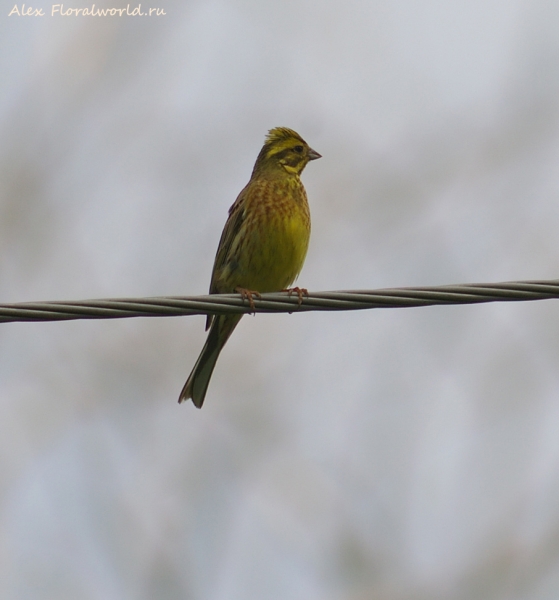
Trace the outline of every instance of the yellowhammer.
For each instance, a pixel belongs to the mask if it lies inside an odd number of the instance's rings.
[[[239,292],[252,303],[252,295],[284,290],[293,283],[302,268],[307,251],[310,234],[310,217],[306,193],[300,178],[301,173],[309,161],[322,157],[293,130],[286,128],[275,128],[270,130],[256,161],[250,180],[232,206],[220,240],[214,263],[209,294]],[[196,407],[202,407],[212,373],[220,352],[243,315],[209,315],[205,327],[210,330],[204,347],[179,397],[179,403],[190,398]]]

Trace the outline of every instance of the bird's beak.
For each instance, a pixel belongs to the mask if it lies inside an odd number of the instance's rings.
[[[309,160],[313,160],[321,158],[323,156],[311,148],[309,148],[309,150],[308,154]]]

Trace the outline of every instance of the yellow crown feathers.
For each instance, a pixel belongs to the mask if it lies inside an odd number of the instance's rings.
[[[285,127],[277,127],[270,130],[267,135],[265,141],[265,145],[275,145],[283,141],[291,140],[295,139],[303,143],[305,143],[301,136],[293,130]]]

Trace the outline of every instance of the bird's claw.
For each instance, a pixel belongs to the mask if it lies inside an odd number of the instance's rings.
[[[243,301],[248,300],[250,308],[249,314],[255,314],[254,296],[260,299],[262,295],[258,291],[250,290],[240,287],[235,287],[235,291],[240,294]]]
[[[292,287],[294,288],[290,288],[286,289],[280,291],[285,292],[287,292],[289,297],[290,297],[295,293],[297,294],[298,298],[298,306],[300,306],[301,305],[303,301],[303,297],[309,297],[308,291],[306,288]]]

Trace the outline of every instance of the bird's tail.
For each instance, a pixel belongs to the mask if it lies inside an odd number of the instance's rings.
[[[198,359],[192,371],[181,392],[178,402],[181,403],[186,400],[192,399],[194,405],[198,408],[202,407],[210,380],[211,376],[220,353],[223,347],[243,315],[218,315],[214,317],[206,342]]]

